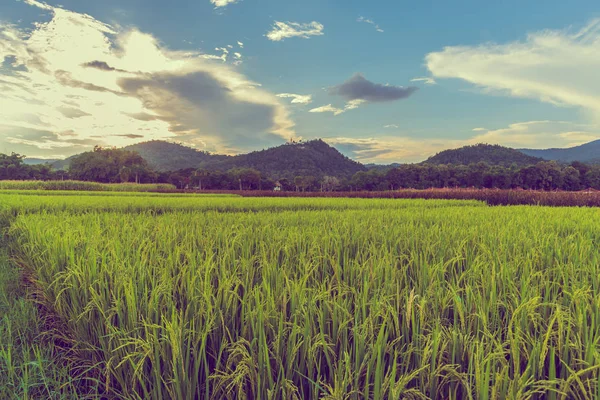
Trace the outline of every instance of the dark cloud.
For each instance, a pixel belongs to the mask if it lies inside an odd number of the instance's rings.
[[[418,88],[413,86],[409,87],[405,87],[379,84],[369,81],[361,74],[356,74],[341,85],[335,86],[329,89],[329,93],[333,95],[338,95],[349,101],[354,100],[363,100],[371,102],[384,102],[393,101],[406,98],[413,94]]]
[[[81,66],[86,67],[93,68],[106,71],[115,71],[116,69],[108,65],[108,63],[101,61],[96,60],[86,63],[85,63]]]
[[[140,112],[142,113],[123,113],[123,114],[135,119],[142,121],[150,121],[157,120],[157,117],[153,115],[146,113]]]
[[[208,72],[198,71],[186,74],[166,73],[147,74],[129,78],[122,78],[117,82],[126,95],[139,98],[145,109],[155,114],[143,113],[128,115],[139,120],[146,121],[155,119],[169,123],[169,131],[182,138],[187,137],[219,138],[227,146],[243,147],[281,143],[281,137],[271,134],[276,112],[276,104],[255,103],[238,99],[227,85]]]
[[[112,93],[118,95],[122,95],[122,93],[117,92],[104,87],[89,83],[77,80],[73,78],[70,72],[62,70],[57,70],[54,75],[58,82],[63,85],[76,88],[80,88],[91,91],[102,92],[107,92]]]
[[[57,110],[66,117],[69,118],[79,118],[84,116],[88,116],[92,115],[88,113],[76,108],[66,107],[58,107]]]
[[[116,135],[112,135],[112,136],[117,137],[122,137],[132,139],[144,138],[145,137],[144,135],[132,134],[120,134]]]
[[[128,72],[126,71],[121,69],[115,68],[111,66],[107,63],[103,61],[95,60],[82,64],[83,67],[94,68],[100,70],[107,71]]]

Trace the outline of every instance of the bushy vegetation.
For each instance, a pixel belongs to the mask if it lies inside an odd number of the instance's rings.
[[[64,174],[64,172],[53,170],[51,166],[45,164],[31,165],[26,165],[24,162],[24,156],[14,153],[10,155],[0,153],[0,181],[9,179],[14,180],[39,180],[60,179]]]
[[[103,148],[96,146],[93,151],[80,154],[72,158],[69,168],[69,176],[76,180],[91,181],[105,183],[114,183],[133,182],[137,183],[146,182],[156,182],[157,176],[155,172],[149,167],[147,162],[136,152],[113,148]]]
[[[180,144],[167,142],[159,140],[150,140],[152,141],[143,142],[125,147],[124,150],[135,152],[139,154],[154,169],[159,172],[163,172],[183,170],[190,168],[198,169],[203,164],[228,158],[228,156],[212,154],[185,146]]]
[[[64,181],[60,180],[56,181],[42,181],[38,180],[32,181],[20,181],[0,180],[0,190],[62,190],[85,191],[131,192],[149,192],[174,191],[176,187],[170,184],[144,184],[126,183],[110,184],[95,182],[68,180]]]
[[[3,218],[11,221],[12,254],[32,277],[50,309],[65,327],[63,334],[74,345],[73,351],[92,365],[106,395],[148,399],[227,398],[349,398],[474,398],[595,398],[600,392],[599,322],[600,256],[597,223],[600,211],[594,208],[488,207],[477,201],[350,199],[229,198],[149,196],[81,196],[0,194]]]

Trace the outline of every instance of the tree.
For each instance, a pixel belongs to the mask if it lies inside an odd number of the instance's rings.
[[[571,166],[569,166],[564,169],[563,174],[563,186],[564,190],[575,191],[581,189],[581,183],[580,174],[579,170]]]
[[[600,190],[600,167],[596,166],[595,167],[588,170],[585,175],[583,181],[584,187],[593,189]]]
[[[72,159],[69,171],[70,175],[75,179],[80,180],[102,182],[106,183],[151,181],[156,178],[156,175],[141,156],[134,152],[113,148],[106,149],[96,146],[93,151],[80,154]]]
[[[294,183],[296,187],[296,191],[300,191],[304,192],[312,188],[317,179],[313,176],[296,176],[294,179]]]
[[[338,178],[331,176],[324,176],[321,183],[322,185],[323,190],[328,191],[332,191],[339,187],[340,183]]]
[[[203,184],[204,182],[204,187],[206,190],[206,183],[208,180],[211,174],[208,170],[200,168],[195,171],[192,180],[192,184],[197,184],[199,189],[199,190],[203,190]]]
[[[239,186],[239,190],[244,190],[244,188],[248,190],[256,190],[260,188],[261,176],[260,172],[258,170],[251,168],[238,168],[230,170],[230,171],[233,176],[237,179]]]

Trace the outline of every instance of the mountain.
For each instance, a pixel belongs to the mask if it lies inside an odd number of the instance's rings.
[[[424,161],[423,163],[436,164],[469,164],[483,162],[492,165],[500,165],[509,166],[513,164],[520,166],[535,164],[543,159],[534,156],[525,154],[518,150],[497,145],[481,144],[466,146],[456,149],[451,149],[442,151]]]
[[[261,174],[277,179],[285,178],[292,179],[296,176],[312,176],[319,178],[326,175],[335,176],[339,178],[349,178],[357,172],[368,170],[363,165],[344,156],[337,150],[319,139],[306,142],[290,143],[264,150],[234,156],[218,155],[201,151],[179,144],[156,140],[125,146],[123,150],[134,151],[141,155],[148,163],[152,167],[160,172],[175,171],[188,168],[226,171],[235,168],[253,168],[261,172]],[[64,160],[53,161],[52,166],[56,169],[62,169],[67,167],[74,156]]]
[[[268,149],[230,157],[216,161],[212,160],[202,163],[202,167],[211,170],[228,170],[234,168],[253,168],[259,171],[264,175],[279,179],[284,178],[292,179],[296,176],[313,176],[319,178],[327,175],[342,178],[349,178],[357,172],[367,170],[363,165],[341,154],[338,150],[318,138],[311,141],[286,144]]]
[[[51,159],[31,158],[27,157],[22,160],[25,165],[33,165],[48,164],[56,170],[61,170],[65,169],[69,166],[70,160],[74,157],[70,157],[66,159]]]
[[[518,150],[527,155],[541,158],[547,160],[554,160],[567,163],[575,161],[586,163],[600,163],[600,140],[596,140],[582,145],[569,148],[555,148],[539,150],[537,149],[520,149]]]
[[[146,160],[151,167],[159,171],[172,171],[189,168],[197,168],[201,165],[205,164],[209,164],[229,158],[228,156],[220,155],[215,155],[188,147],[180,144],[157,140],[144,142],[124,147],[124,150],[135,151]]]
[[[54,159],[49,159],[33,158],[29,158],[27,157],[23,159],[23,163],[26,165],[33,165],[48,164],[52,165],[54,163],[62,160]]]
[[[402,164],[398,163],[386,164],[382,164],[368,163],[363,165],[369,170],[375,170],[382,173],[385,173],[392,169],[400,167]]]

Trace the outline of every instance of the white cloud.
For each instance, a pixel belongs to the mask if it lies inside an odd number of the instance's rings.
[[[226,7],[227,5],[236,3],[240,0],[210,0],[210,2],[216,7],[214,8]]]
[[[600,68],[600,19],[596,19],[577,32],[566,30],[547,30],[531,33],[522,41],[499,44],[485,44],[477,46],[458,46],[446,47],[442,51],[431,53],[426,56],[426,65],[435,78],[458,78],[476,85],[487,91],[497,91],[515,97],[531,98],[557,105],[580,107],[592,113],[597,118],[600,114],[600,80],[597,79]]]
[[[284,98],[292,98],[291,104],[301,104],[306,105],[311,103],[312,101],[312,96],[310,95],[304,95],[289,93],[280,93],[282,94],[277,94],[277,97]]]
[[[280,41],[287,38],[298,37],[307,39],[313,36],[319,36],[324,34],[323,32],[324,26],[321,24],[315,21],[308,23],[285,22],[275,21],[272,30],[265,35],[270,41]]]
[[[429,77],[418,77],[410,80],[412,82],[423,82],[428,85],[434,85],[438,83],[433,78]]]
[[[473,128],[472,131],[476,132],[483,131],[488,131],[488,129],[481,127],[475,127],[477,128]]]
[[[357,22],[365,23],[373,25],[377,32],[383,33],[384,31],[384,30],[380,28],[380,26],[370,19],[368,19],[362,16],[360,16],[357,20]]]
[[[319,113],[330,112],[336,116],[341,114],[347,111],[352,110],[357,108],[368,101],[361,99],[355,99],[347,102],[343,109],[335,107],[330,104],[309,110],[309,112],[315,113]]]
[[[327,105],[311,109],[309,112],[314,113],[321,113],[330,112],[336,115],[342,114],[345,110],[332,106],[332,104]]]
[[[237,43],[240,48],[244,48],[244,43],[239,41],[237,41]]]
[[[578,124],[566,121],[530,121],[510,124],[508,127],[499,129],[491,130],[483,129],[478,132],[486,131],[469,139],[470,144],[481,143],[500,144],[504,146],[519,148],[538,148],[571,147],[586,143],[600,138],[600,127],[594,125]]]
[[[101,22],[90,16],[51,6],[35,0],[27,0],[28,4],[41,8],[51,14],[48,22],[36,23],[31,31],[18,30],[14,25],[0,24],[0,60],[9,60],[10,64],[0,77],[0,145],[31,156],[50,156],[50,149],[61,148],[63,154],[75,153],[99,143],[121,146],[143,139],[171,139],[192,143],[205,143],[207,150],[230,153],[256,144],[271,145],[294,135],[293,123],[286,108],[277,97],[227,64],[216,63],[215,59],[226,61],[227,48],[220,48],[221,56],[166,49],[156,38],[135,29],[123,30]],[[68,137],[59,133],[71,131]]]
[[[391,128],[396,129],[400,127],[396,124],[390,124],[388,125],[384,125],[384,128],[390,129]]]
[[[367,102],[366,100],[362,99],[353,99],[355,100],[350,100],[346,105],[344,110],[346,111],[358,108],[359,106]]]

